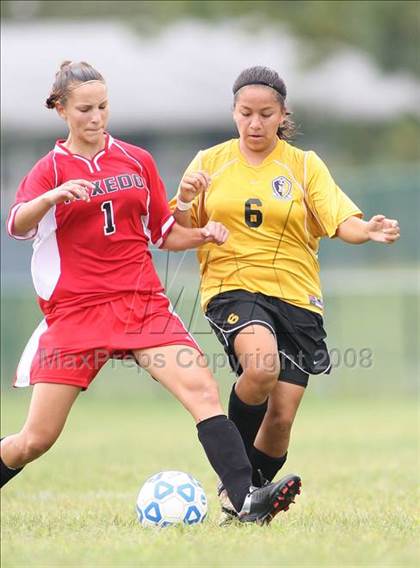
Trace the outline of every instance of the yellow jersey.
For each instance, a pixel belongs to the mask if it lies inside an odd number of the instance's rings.
[[[258,166],[250,165],[240,151],[238,138],[198,152],[186,171],[204,170],[212,177],[209,189],[194,200],[191,215],[193,227],[203,227],[209,220],[223,223],[231,232],[224,245],[207,244],[197,249],[201,275],[201,300],[204,311],[211,298],[222,292],[238,289],[261,293],[322,314],[323,304],[319,274],[318,252],[320,237],[334,237],[339,224],[354,215],[362,217],[361,211],[336,184],[323,161],[312,151],[303,151],[279,139],[273,151]],[[176,208],[176,197],[170,203],[172,210]]]

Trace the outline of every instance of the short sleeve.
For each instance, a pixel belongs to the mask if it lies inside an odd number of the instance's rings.
[[[146,221],[148,233],[152,244],[160,248],[163,244],[175,221],[168,204],[166,192],[163,181],[160,177],[156,164],[153,158],[150,154],[145,152],[146,160],[143,157],[142,162],[146,166],[149,185],[148,219]]]
[[[318,156],[315,152],[310,151],[305,154],[305,178],[304,182],[306,198],[311,212],[315,218],[321,230],[321,236],[327,236],[331,238],[335,236],[338,226],[347,219],[352,216],[363,217],[363,213],[353,202],[336,184],[324,162]]]
[[[199,228],[204,226],[207,222],[207,220],[203,219],[203,195],[201,194],[194,199],[192,206],[190,210],[191,218],[191,223],[193,228]],[[203,169],[202,158],[202,151],[199,151],[191,162],[186,169],[183,176],[191,172],[197,171]],[[170,200],[169,205],[172,212],[175,211],[176,205],[177,197],[179,193],[179,185],[178,190],[175,196]]]
[[[34,166],[21,182],[18,188],[13,205],[11,206],[7,220],[7,230],[9,235],[19,240],[24,240],[36,237],[37,230],[34,229],[25,235],[19,236],[14,233],[14,223],[17,212],[21,205],[38,197],[47,191],[53,189],[56,185],[56,178],[52,161],[52,156],[49,154],[37,162]]]

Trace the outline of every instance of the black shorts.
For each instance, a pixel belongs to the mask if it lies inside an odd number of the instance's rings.
[[[222,345],[228,357],[232,370],[238,375],[242,374],[242,369],[236,357],[234,350],[234,340],[239,331],[252,324],[262,325],[270,330],[276,338],[280,357],[281,370],[279,380],[306,387],[310,374],[330,373],[331,365],[327,347],[325,341],[326,333],[323,327],[323,321],[320,315],[307,309],[294,306],[277,298],[258,293],[253,293],[243,290],[235,290],[221,293],[216,296],[209,302],[206,312],[206,317]]]

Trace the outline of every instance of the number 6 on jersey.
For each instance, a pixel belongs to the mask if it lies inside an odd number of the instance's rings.
[[[104,230],[104,234],[107,236],[113,234],[116,230],[113,211],[112,201],[106,201],[101,204],[101,209],[104,213],[105,219]]]

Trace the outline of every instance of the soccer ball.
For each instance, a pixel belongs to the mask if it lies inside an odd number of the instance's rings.
[[[187,473],[176,471],[164,471],[154,475],[145,482],[140,491],[137,498],[136,508],[139,521],[144,527],[165,527],[177,524],[193,525],[203,522],[207,514],[207,499],[201,484],[193,477]]]

